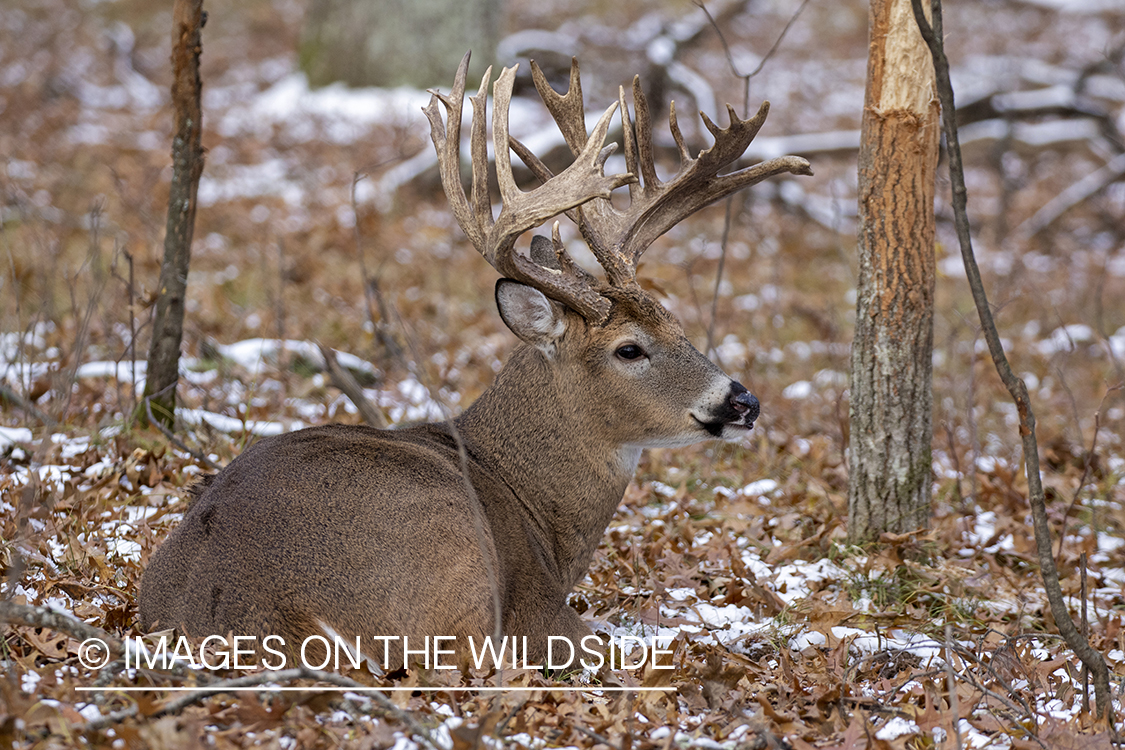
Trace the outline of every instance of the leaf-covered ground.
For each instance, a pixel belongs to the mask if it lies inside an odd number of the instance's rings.
[[[714,322],[710,313],[726,212],[718,205],[678,227],[647,253],[641,271],[703,349],[711,332],[714,358],[761,399],[764,414],[748,443],[648,453],[572,604],[602,632],[672,638],[672,670],[602,675],[600,685],[668,687],[668,692],[470,691],[497,675],[421,671],[382,677],[349,672],[358,683],[418,689],[389,692],[395,711],[365,692],[224,692],[161,716],[178,694],[80,691],[80,687],[189,686],[239,676],[237,671],[113,674],[81,667],[77,639],[55,630],[11,624],[4,629],[0,741],[19,747],[87,746],[470,747],[488,745],[608,747],[951,747],[954,717],[965,748],[1109,746],[1107,731],[1084,710],[1082,668],[1056,636],[1037,573],[1015,417],[981,346],[943,202],[939,207],[939,271],[935,362],[934,519],[930,530],[858,549],[844,547],[849,346],[854,308],[855,155],[846,134],[858,126],[863,87],[867,9],[855,1],[809,4],[750,88],[774,107],[759,140],[821,134],[789,150],[812,149],[816,176],[761,185],[736,199]],[[177,436],[193,453],[132,425],[158,271],[169,177],[168,7],[150,0],[39,0],[0,8],[0,383],[37,408],[50,425],[6,400],[0,424],[0,560],[5,601],[57,608],[120,637],[138,637],[134,592],[148,556],[182,515],[188,486],[208,470],[197,455],[223,465],[262,434],[360,417],[323,371],[316,343],[332,346],[391,423],[433,418],[471,402],[488,384],[514,342],[492,307],[493,275],[456,228],[431,174],[411,171],[431,148],[420,110],[428,95],[413,90],[309,90],[294,66],[302,3],[261,0],[212,7],[204,38],[205,144],[208,149],[192,263]],[[978,104],[965,136],[976,241],[1009,354],[1034,396],[1053,533],[1063,535],[1059,564],[1076,617],[1085,554],[1089,633],[1119,682],[1125,677],[1125,446],[1125,267],[1125,183],[1112,181],[1032,233],[1045,206],[1120,155],[1125,124],[1125,13],[1108,5],[1010,2],[949,5],[945,27],[960,102]],[[582,59],[588,105],[594,110],[643,63],[649,43],[700,12],[682,5],[511,3],[509,29],[546,28],[568,34]],[[749,70],[772,44],[798,3],[750,2],[715,13],[737,63]],[[704,76],[719,101],[743,97],[716,33],[709,28],[677,47],[677,60]],[[505,671],[504,683],[522,688],[590,685],[589,676]],[[513,103],[513,129],[544,130],[547,116],[532,98]],[[1005,118],[986,109],[1020,103],[1004,91],[1051,98],[1056,106]],[[363,273],[379,283],[365,298]]]

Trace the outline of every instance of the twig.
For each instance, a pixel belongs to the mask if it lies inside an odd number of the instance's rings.
[[[1108,261],[1108,253],[1102,253],[1102,268],[1096,279],[1094,300],[1095,308],[1095,329],[1102,345],[1117,372],[1119,377],[1125,382],[1125,367],[1118,358],[1110,341],[1105,329],[1104,308],[1103,297]]]
[[[502,720],[496,725],[495,734],[497,738],[501,738],[509,723],[516,715],[527,703],[526,698],[516,702]]]
[[[358,183],[367,176],[359,172],[354,172],[351,186],[350,197],[353,214],[353,237],[360,268],[366,306],[368,314],[368,318],[375,330],[378,325],[375,315],[375,308],[369,286],[370,277],[368,271],[362,241],[359,219],[358,204],[356,191]]]
[[[500,597],[498,574],[488,553],[484,529],[483,509],[471,481],[469,473],[469,458],[462,436],[448,407],[441,398],[433,398],[442,411],[445,422],[448,426],[457,450],[464,488],[470,500],[475,535],[486,573],[493,607],[494,623],[492,637],[499,642],[502,634],[502,605]],[[421,362],[411,333],[396,308],[392,307],[396,318],[403,331],[407,346],[415,362]],[[431,396],[436,392],[423,381],[427,379],[423,368],[420,364],[414,371],[415,376]],[[400,350],[397,355],[408,372],[412,370]],[[497,672],[498,684],[503,684],[503,672],[502,667]]]
[[[977,383],[975,373],[975,364],[977,360],[976,345],[980,331],[979,327],[974,326],[972,340],[970,346],[970,363],[967,399],[967,424],[970,435],[970,454],[969,469],[970,491],[974,503],[978,501],[980,496],[979,480],[977,474],[977,462],[982,453],[979,429],[975,415],[975,404],[977,388]]]
[[[387,354],[393,357],[401,357],[401,349],[386,327],[390,316],[379,285],[383,266],[382,262],[374,275],[370,276],[367,268],[360,226],[356,185],[367,176],[357,171],[353,176],[350,195],[354,223],[353,228],[353,236],[360,267],[365,301],[369,319],[376,337],[383,346]],[[375,312],[376,308],[380,314],[377,320]]]
[[[281,683],[304,679],[326,682],[340,687],[361,689],[364,694],[372,697],[389,716],[402,722],[432,750],[439,750],[430,733],[409,713],[399,708],[388,698],[380,692],[371,692],[368,687],[349,678],[333,673],[302,667],[274,672],[261,672],[214,683],[198,690],[184,695],[165,704],[152,718],[178,713],[187,707],[218,693],[231,692],[272,683]]]
[[[620,750],[618,745],[602,735],[586,728],[576,723],[571,723],[572,728],[592,739],[598,744],[603,744],[615,750]]]
[[[81,318],[75,341],[71,364],[65,379],[59,387],[60,391],[66,394],[59,412],[59,422],[65,424],[74,392],[73,386],[77,378],[77,371],[82,361],[91,321],[107,281],[102,272],[99,261],[100,255],[100,220],[103,205],[101,201],[95,201],[89,212],[90,232],[90,242],[85,264],[89,264],[94,278],[94,288],[88,293],[86,308]]]
[[[58,423],[51,417],[40,410],[28,400],[6,386],[0,384],[0,402],[7,402],[12,404],[47,427],[55,427]]]
[[[123,283],[127,293],[127,306],[129,314],[129,323],[130,337],[123,350],[121,356],[116,359],[114,367],[119,367],[123,357],[129,357],[131,378],[130,385],[130,408],[126,410],[122,408],[123,413],[135,414],[137,408],[136,345],[137,333],[135,307],[135,277],[134,260],[132,254],[122,248],[117,244],[111,271],[111,275]],[[118,255],[124,256],[128,266],[128,279],[122,277],[117,271]],[[120,381],[118,379],[118,402],[121,409]]]
[[[1044,205],[1031,217],[1017,227],[1016,236],[1023,241],[1030,239],[1049,227],[1070,209],[1090,198],[1125,175],[1125,154],[1119,154],[1100,168],[1082,178],[1062,191]]]
[[[809,0],[803,0],[801,4],[790,18],[767,53],[762,58],[754,69],[748,73],[744,74],[739,73],[730,48],[720,28],[702,0],[695,0],[695,4],[703,10],[707,18],[718,34],[729,64],[735,76],[744,81],[744,108],[748,107],[750,79],[759,74],[778,49],[789,30],[803,11]]]
[[[82,735],[87,733],[104,729],[139,714],[139,705],[134,703],[121,710],[102,715],[90,721],[82,727],[76,727],[74,731],[76,735]]]
[[[199,462],[216,471],[221,470],[221,467],[200,451],[191,448],[180,440],[165,426],[161,420],[155,420],[153,413],[151,403],[153,396],[146,396],[143,400],[144,407],[149,423],[157,427],[164,436],[177,447],[189,454]]]
[[[1056,564],[1061,557],[1066,534],[1066,520],[1077,505],[1082,491],[1086,484],[1092,467],[1092,461],[1095,454],[1100,428],[1100,422],[1101,414],[1106,398],[1114,391],[1122,388],[1125,384],[1119,384],[1109,388],[1103,396],[1095,415],[1095,427],[1091,445],[1085,459],[1083,472],[1071,502],[1063,516],[1063,531],[1060,535],[1056,555]]]
[[[356,407],[365,423],[375,428],[384,429],[388,426],[386,418],[365,396],[362,389],[350,371],[340,365],[332,349],[322,344],[317,344],[324,361],[332,384],[349,398]]]
[[[732,224],[733,202],[734,195],[727,197],[725,204],[724,224],[720,244],[721,251],[716,272],[715,282],[711,304],[709,325],[708,325],[705,351],[708,357],[712,355],[714,343],[714,333],[717,321],[717,312],[718,302],[728,248],[728,242],[730,230]]]
[[[776,52],[787,33],[810,0],[804,0],[787,22],[770,49],[760,61],[753,71],[742,75],[739,71],[728,43],[719,25],[707,8],[703,0],[694,0],[695,4],[701,9],[718,36],[725,52],[732,74],[743,81],[743,118],[749,114],[750,80],[762,71],[766,63]],[[728,241],[732,220],[733,195],[726,198],[724,225],[720,246],[721,250],[717,269],[710,314],[705,350],[708,356],[712,355],[717,313],[718,300],[728,249]]]
[[[1081,629],[1083,637],[1088,637],[1089,625],[1088,621],[1087,602],[1088,591],[1087,586],[1087,557],[1084,551],[1080,556],[1080,565]],[[1089,714],[1089,668],[1083,663],[1082,674],[1083,693],[1082,700],[1083,712]]]
[[[19,604],[11,601],[0,601],[0,621],[18,623],[31,627],[46,628],[65,633],[77,639],[84,640],[96,638],[104,642],[111,653],[120,654],[125,653],[125,647],[122,641],[115,636],[101,629],[79,620],[71,614],[41,606]]]
[[[971,672],[961,673],[954,671],[954,678],[968,684],[976,690],[980,691],[984,697],[991,698],[1005,707],[1015,715],[1021,715],[1034,725],[1035,715],[1018,694],[1011,690],[1010,686],[1001,680],[1004,686],[1023,706],[1018,705],[1008,698],[985,687],[972,676]],[[904,688],[925,679],[933,678],[949,674],[943,669],[935,669],[911,674],[899,685],[879,696],[880,706],[886,705]],[[1014,721],[1012,728],[1022,732],[1025,737],[1037,743],[1046,750],[1046,746],[1035,736],[1034,731],[1018,721]],[[958,653],[964,657],[964,652],[958,648]]]
[[[276,242],[277,248],[277,255],[276,274],[277,284],[275,300],[275,312],[278,346],[278,357],[277,366],[283,385],[287,388],[288,383],[287,372],[287,352],[285,344],[286,339],[285,330],[286,314],[284,300],[285,277],[284,264],[285,251],[283,238],[278,237]]]
[[[945,654],[947,687],[949,695],[949,702],[951,713],[951,731],[955,739],[955,750],[961,750],[962,746],[960,731],[959,699],[957,695],[955,673],[953,662],[952,629],[951,624],[945,623]]]
[[[1074,652],[1093,671],[1097,702],[1097,715],[1112,725],[1112,709],[1108,668],[1104,659],[1077,629],[1067,609],[1053,555],[1039,466],[1038,448],[1035,433],[1035,419],[1025,382],[1013,373],[1002,346],[973,251],[967,212],[967,192],[956,122],[956,112],[948,62],[944,51],[941,0],[931,0],[933,26],[926,20],[920,0],[911,0],[912,9],[921,34],[930,49],[934,64],[947,144],[955,224],[964,265],[985,338],[996,369],[1016,404],[1019,416],[1030,504],[1041,573],[1053,617],[1060,632]]]

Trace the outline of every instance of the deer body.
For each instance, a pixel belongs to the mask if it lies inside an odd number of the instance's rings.
[[[142,625],[147,628],[175,625],[192,634],[280,635],[288,645],[327,631],[370,643],[371,636],[446,636],[482,638],[494,632],[494,609],[486,565],[495,571],[504,634],[529,637],[529,658],[541,658],[548,634],[566,637],[576,644],[590,632],[565,599],[582,576],[631,479],[643,447],[691,444],[725,430],[731,440],[746,435],[758,411],[753,399],[685,340],[675,320],[642,291],[619,296],[608,322],[592,336],[580,316],[560,310],[561,333],[517,348],[493,385],[454,422],[467,455],[472,494],[466,491],[455,438],[448,425],[434,424],[393,431],[341,425],[312,428],[261,440],[215,477],[149,564],[140,593]],[[644,340],[648,373],[631,373],[638,366],[615,357],[621,341]],[[483,521],[480,539],[474,533],[474,514]],[[515,294],[538,294],[522,286]]]
[[[474,184],[471,203],[457,177],[457,152],[466,58],[451,100],[435,95],[429,114],[447,195],[462,226],[485,258],[510,278],[497,282],[496,302],[505,323],[522,341],[489,389],[454,422],[387,431],[363,427],[323,426],[262,440],[216,475],[149,563],[138,595],[142,628],[177,627],[190,634],[280,635],[291,647],[310,635],[339,634],[345,638],[453,636],[462,650],[467,638],[483,639],[499,628],[505,635],[528,636],[527,657],[542,659],[549,636],[563,636],[575,644],[591,632],[565,600],[584,574],[646,447],[680,447],[708,439],[740,440],[750,431],[760,409],[757,400],[691,345],[674,317],[633,281],[636,259],[650,241],[675,223],[674,215],[695,210],[741,186],[782,171],[808,172],[805,160],[787,157],[716,178],[716,155],[741,154],[761,121],[737,121],[716,135],[716,147],[685,163],[682,183],[660,184],[646,159],[647,110],[638,98],[636,144],[626,126],[626,159],[634,173],[639,152],[646,185],[633,195],[637,214],[619,217],[608,201],[608,191],[637,178],[601,175],[607,151],[598,152],[613,106],[586,143],[576,68],[570,85],[579,100],[542,93],[577,157],[573,166],[555,178],[529,154],[525,159],[546,184],[529,194],[514,189],[505,147],[496,151],[504,207],[497,222],[477,187],[485,184],[482,120],[474,115]],[[512,252],[513,236],[563,210],[574,213],[608,278],[600,283],[571,262],[558,237],[534,239],[529,258]],[[512,78],[508,70],[497,83],[495,139],[507,144],[506,113]],[[439,97],[449,112],[449,138],[437,112]],[[473,107],[483,109],[484,83]],[[627,250],[646,231],[652,237]]]

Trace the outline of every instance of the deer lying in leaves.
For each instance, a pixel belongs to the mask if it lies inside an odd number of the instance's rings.
[[[702,116],[716,143],[692,159],[671,111],[670,125],[681,155],[681,169],[666,183],[656,175],[649,113],[638,79],[632,84],[636,123],[631,120],[623,91],[587,136],[577,62],[566,95],[556,94],[533,62],[533,81],[575,158],[556,176],[507,131],[515,68],[504,69],[494,88],[493,143],[502,208],[494,220],[488,189],[485,116],[489,70],[472,102],[472,187],[467,196],[460,179],[460,131],[468,58],[466,54],[449,97],[435,93],[426,109],[446,195],[459,224],[480,254],[501,274],[494,294],[503,322],[522,341],[488,390],[454,421],[387,431],[343,424],[317,427],[261,440],[210,480],[146,568],[138,602],[142,627],[178,627],[190,634],[279,635],[292,645],[310,635],[331,633],[369,643],[372,636],[485,638],[496,632],[527,639],[527,657],[542,659],[549,635],[577,643],[591,632],[566,599],[583,576],[646,447],[684,447],[707,439],[742,440],[759,416],[759,401],[690,344],[677,320],[634,280],[638,259],[653,241],[692,213],[744,187],[782,173],[811,174],[807,161],[790,155],[720,175],[743,154],[766,118],[768,104],[744,121],[728,106],[730,126],[722,129]],[[528,255],[515,251],[516,237],[564,212],[574,221],[605,274],[604,283],[574,263],[563,246],[556,221],[551,238],[535,237]],[[621,113],[627,174],[605,175],[604,165],[614,146],[602,147],[616,109]],[[511,174],[513,149],[543,183],[529,193],[518,189]],[[610,203],[611,190],[628,185],[630,205],[622,211]]]

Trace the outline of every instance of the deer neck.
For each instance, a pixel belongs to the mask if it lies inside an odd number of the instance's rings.
[[[571,587],[583,576],[636,468],[641,450],[599,439],[581,408],[590,396],[558,374],[542,353],[530,346],[519,346],[492,385],[455,422],[474,458],[502,477],[520,501],[521,508],[547,554],[551,556],[564,586]]]

